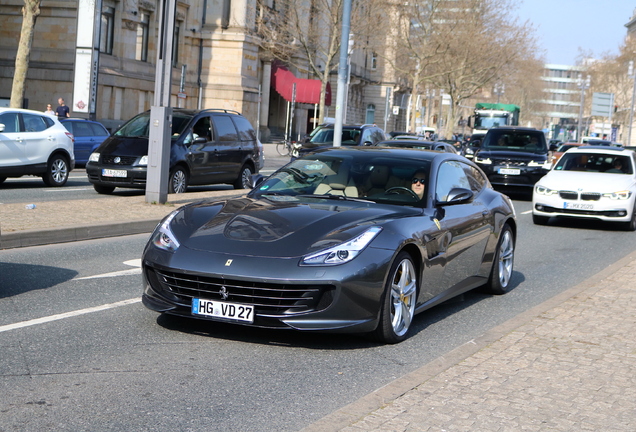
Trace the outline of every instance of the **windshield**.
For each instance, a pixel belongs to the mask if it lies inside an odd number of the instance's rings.
[[[319,131],[311,138],[310,142],[314,144],[329,144],[333,143],[334,137],[334,128],[324,128]],[[357,129],[342,129],[341,145],[345,146],[350,145],[358,145],[359,140],[361,131]]]
[[[136,116],[130,120],[114,133],[115,136],[126,137],[140,137],[149,138],[150,111],[147,111]],[[173,113],[171,135],[172,139],[175,139],[180,136],[191,118],[191,116],[180,113]]]
[[[575,152],[577,153],[565,153],[559,160],[554,170],[571,171],[598,172],[618,174],[633,174],[633,167],[629,156],[618,156],[610,154],[586,153]]]
[[[273,174],[249,194],[254,197],[263,197],[273,201],[294,201],[301,197],[337,199],[359,199],[390,204],[409,205],[421,205],[421,197],[412,191],[412,182],[415,175],[427,186],[430,161],[388,157],[381,155],[363,155],[329,156],[328,152],[313,155],[293,161]]]
[[[523,152],[541,154],[546,154],[548,150],[543,132],[536,130],[517,131],[505,130],[490,130],[484,139],[482,146],[482,150],[497,151],[508,151]]]
[[[501,115],[497,116],[481,116],[477,115],[475,119],[474,128],[477,129],[490,129],[494,127],[504,126],[508,126],[508,116]]]

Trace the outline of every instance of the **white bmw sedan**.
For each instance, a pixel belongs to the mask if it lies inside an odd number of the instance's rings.
[[[583,146],[569,149],[551,170],[535,184],[533,194],[533,223],[541,225],[546,224],[550,217],[594,218],[606,221],[621,223],[626,230],[632,231],[636,230],[636,213],[635,209],[636,191],[636,153],[622,148],[602,146]]]

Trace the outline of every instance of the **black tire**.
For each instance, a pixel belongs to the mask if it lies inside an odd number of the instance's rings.
[[[68,159],[62,155],[53,155],[48,162],[46,173],[41,177],[46,185],[52,187],[58,187],[62,186],[67,182],[70,172]]]
[[[630,221],[623,224],[623,229],[626,231],[636,231],[636,202],[634,208],[632,211],[632,216]]]
[[[484,287],[484,291],[490,294],[500,295],[507,293],[510,289],[510,282],[513,271],[514,259],[515,241],[513,233],[509,225],[505,225],[500,234],[493,262],[490,276],[488,282]]]
[[[549,220],[549,217],[543,216],[541,216],[533,214],[532,217],[533,223],[536,225],[547,225]]]
[[[408,337],[414,315],[418,289],[418,277],[416,268],[410,255],[405,252],[400,252],[392,264],[382,299],[379,323],[373,335],[374,339],[390,344],[401,342]]]
[[[250,166],[244,165],[241,169],[239,176],[233,184],[234,189],[252,189],[252,180],[251,178],[253,173]]]
[[[115,187],[109,186],[100,185],[94,184],[93,186],[96,192],[100,194],[111,194],[115,189]]]
[[[168,192],[170,194],[181,193],[185,193],[187,189],[189,177],[187,172],[182,166],[176,166],[171,172],[169,177]]]

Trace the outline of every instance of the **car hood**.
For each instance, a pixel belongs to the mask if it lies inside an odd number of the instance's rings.
[[[478,156],[480,158],[486,159],[487,158],[501,160],[533,161],[543,161],[547,160],[548,155],[529,152],[513,151],[496,151],[483,149],[479,151]]]
[[[276,257],[297,257],[345,242],[362,233],[370,226],[388,222],[393,219],[422,214],[422,210],[416,208],[314,198],[302,198],[291,201],[274,201],[245,197],[221,202],[204,202],[183,207],[173,220],[171,226],[173,232],[183,247],[198,250],[242,255]]]
[[[127,137],[111,136],[104,141],[98,148],[96,151],[104,155],[133,156],[143,156],[148,154],[149,141],[147,137]]]
[[[552,170],[548,174],[541,178],[537,184],[543,186],[556,190],[570,190],[575,191],[579,190],[583,191],[603,193],[608,193],[626,190],[634,190],[635,186],[633,176],[622,174],[601,173],[572,171],[560,171]]]

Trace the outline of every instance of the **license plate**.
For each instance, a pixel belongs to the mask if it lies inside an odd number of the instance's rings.
[[[584,203],[580,203],[564,202],[564,208],[567,209],[587,210],[591,210],[595,209],[593,204]]]
[[[192,315],[200,315],[226,319],[231,320],[253,323],[254,317],[254,307],[250,305],[239,304],[194,298],[192,301]]]
[[[503,168],[499,168],[499,174],[508,175],[520,175],[521,171],[520,169]]]
[[[127,171],[125,170],[102,169],[102,176],[107,177],[115,177],[126,178],[127,176]]]

